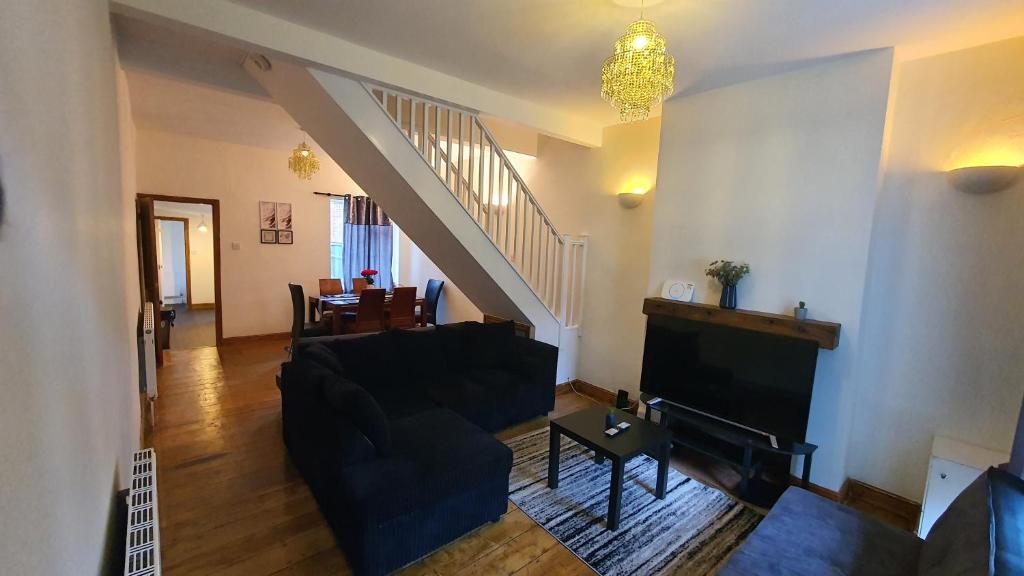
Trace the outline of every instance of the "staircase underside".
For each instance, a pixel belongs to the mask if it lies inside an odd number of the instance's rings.
[[[557,319],[413,147],[360,82],[344,77],[278,60],[270,61],[270,70],[265,70],[249,58],[245,67],[267,91],[368,195],[374,199],[416,244],[459,288],[481,311],[533,325],[536,339],[559,345],[560,323]]]

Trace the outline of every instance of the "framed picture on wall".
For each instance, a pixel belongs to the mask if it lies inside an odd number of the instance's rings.
[[[278,231],[276,230],[261,230],[261,243],[266,244],[274,244],[278,243],[277,235]]]
[[[277,230],[277,244],[293,244],[293,230]]]
[[[260,226],[261,230],[274,230],[278,228],[277,208],[277,203],[271,202],[260,201]]]
[[[282,230],[292,230],[293,223],[292,220],[292,205],[289,203],[277,203],[277,229]],[[279,238],[279,243],[286,243],[281,241]]]

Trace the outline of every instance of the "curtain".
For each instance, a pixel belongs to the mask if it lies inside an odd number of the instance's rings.
[[[360,273],[363,269],[370,268],[378,271],[375,287],[393,290],[392,266],[393,256],[393,229],[390,219],[378,205],[367,196],[353,196],[346,199],[346,210],[343,234],[343,266],[345,273],[343,280],[347,286],[351,287],[351,279],[360,277]]]

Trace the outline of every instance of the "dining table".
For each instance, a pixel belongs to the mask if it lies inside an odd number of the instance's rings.
[[[308,314],[310,323],[316,323],[317,315],[321,315],[326,311],[333,311],[337,313],[356,312],[359,301],[359,294],[344,294],[308,297]],[[415,306],[419,308],[420,312],[418,316],[420,325],[426,327],[426,317],[424,313],[425,299],[418,296],[415,300]],[[388,291],[385,296],[385,311],[389,308],[394,293]]]

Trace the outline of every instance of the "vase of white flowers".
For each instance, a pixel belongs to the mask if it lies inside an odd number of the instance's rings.
[[[718,280],[722,287],[722,293],[720,301],[720,307],[724,309],[733,309],[737,308],[737,286],[739,281],[750,272],[750,266],[745,263],[738,263],[728,260],[716,260],[707,266],[705,272],[707,276]]]

